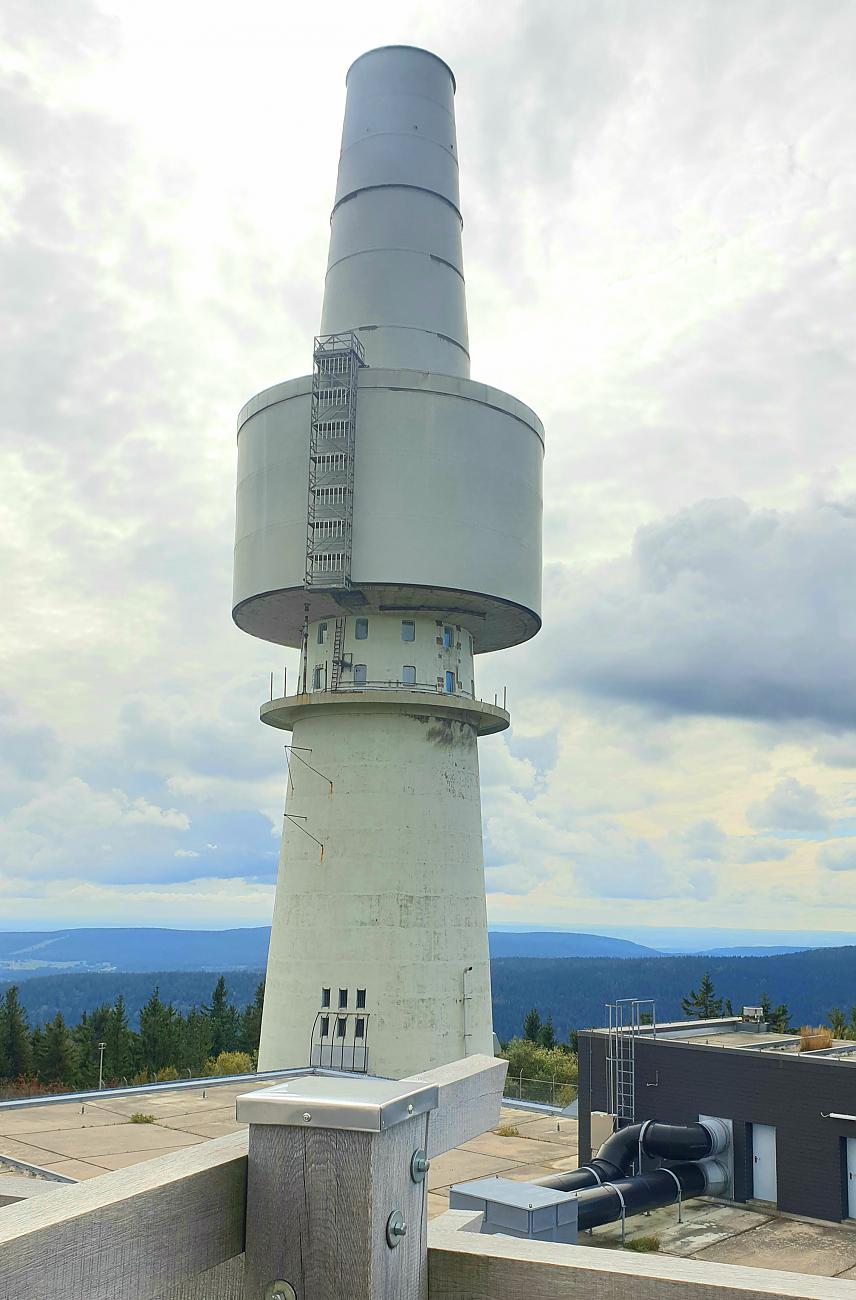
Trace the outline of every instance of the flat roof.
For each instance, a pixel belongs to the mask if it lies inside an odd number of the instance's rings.
[[[800,1051],[801,1038],[799,1033],[774,1031],[761,1024],[737,1017],[706,1020],[690,1020],[666,1022],[636,1027],[633,1032],[636,1037],[663,1043],[721,1048],[733,1051],[771,1053],[797,1057],[801,1060],[821,1060],[856,1064],[856,1041],[834,1038],[829,1046]],[[608,1028],[595,1028],[584,1032],[597,1036],[609,1036]]]

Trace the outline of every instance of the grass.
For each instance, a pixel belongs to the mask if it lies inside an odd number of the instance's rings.
[[[129,1117],[129,1122],[135,1124],[149,1124],[155,1122],[155,1116],[153,1115],[142,1112],[134,1112]]]
[[[519,1131],[517,1127],[510,1123],[502,1123],[494,1131],[499,1137],[515,1137],[519,1135]]]
[[[825,1026],[814,1027],[807,1025],[800,1027],[800,1052],[825,1049],[831,1046],[833,1040],[831,1030]]]
[[[635,1238],[625,1242],[624,1248],[639,1253],[656,1253],[660,1251],[661,1243],[660,1237],[652,1234]]]

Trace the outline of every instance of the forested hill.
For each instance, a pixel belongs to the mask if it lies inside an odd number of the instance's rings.
[[[604,1004],[625,997],[654,997],[658,1019],[682,1019],[680,998],[698,986],[705,972],[711,974],[717,997],[729,998],[737,1015],[743,1005],[756,1005],[764,992],[774,1004],[786,1003],[792,1024],[824,1022],[835,1004],[846,1008],[856,1002],[856,947],[841,947],[764,957],[689,956],[615,960],[592,957],[559,959],[504,958],[492,961],[495,1030],[503,1041],[520,1031],[524,1014],[534,1005],[543,1018],[551,1014],[557,1038],[565,1038],[570,1029],[604,1024]]]
[[[786,1003],[792,1024],[823,1022],[835,1004],[847,1008],[856,1003],[856,947],[820,949],[766,957],[685,956],[646,958],[501,958],[492,960],[495,1029],[503,1040],[520,1033],[524,1014],[535,1005],[543,1018],[551,1014],[557,1035],[564,1039],[570,1029],[604,1024],[604,1004],[622,996],[654,997],[659,1019],[682,1017],[680,998],[698,986],[705,971],[711,973],[717,997],[729,998],[736,1013],[745,1004],[756,1004],[765,992],[774,1004]],[[35,977],[20,983],[20,998],[32,1024],[42,1024],[61,1012],[67,1023],[77,1023],[82,1013],[123,994],[132,1026],[155,985],[159,986],[161,998],[183,1012],[208,1002],[218,972],[170,971],[166,972],[67,974]],[[256,970],[225,972],[229,999],[238,1008],[250,1003],[263,972]]]
[[[218,974],[210,971],[165,971],[167,972],[65,974],[35,977],[19,984],[19,1001],[26,1012],[31,1026],[45,1024],[60,1012],[68,1025],[76,1024],[82,1015],[105,1003],[113,1003],[119,994],[124,997],[129,1024],[132,1029],[138,1028],[139,1012],[157,985],[161,999],[183,1014],[209,1003]],[[225,976],[229,1003],[241,1010],[251,1002],[264,971],[228,971]],[[6,983],[0,983],[1,992]]]

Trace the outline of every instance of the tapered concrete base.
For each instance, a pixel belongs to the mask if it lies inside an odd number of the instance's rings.
[[[346,997],[348,1046],[362,1017],[368,1071],[395,1078],[493,1048],[476,723],[432,711],[431,702],[375,705],[367,698],[359,703],[298,710],[294,718],[294,743],[268,966],[259,1069],[306,1065],[327,1041],[335,1066],[341,995]]]

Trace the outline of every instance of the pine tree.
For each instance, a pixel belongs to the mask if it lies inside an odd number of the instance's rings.
[[[834,1038],[841,1039],[845,1037],[847,1029],[847,1019],[842,1009],[836,1006],[830,1011],[829,1018],[830,1027]]]
[[[537,1043],[539,1034],[541,1027],[541,1020],[540,1015],[537,1009],[533,1007],[526,1015],[523,1022],[523,1038],[531,1042]]]
[[[547,1017],[538,1031],[537,1040],[539,1046],[548,1050],[552,1050],[556,1045],[556,1038],[553,1025],[552,1017],[549,1013]]]
[[[159,997],[159,987],[156,985],[149,999],[140,1012],[140,1032],[139,1036],[141,1063],[144,1070],[153,1074],[174,1062],[176,1043],[176,1014],[172,1004],[164,1004]]]
[[[179,1043],[176,1064],[182,1071],[189,1071],[195,1077],[201,1077],[205,1063],[211,1055],[211,1028],[208,1015],[194,1007],[182,1020],[180,1026]]]
[[[209,1020],[211,1035],[211,1055],[216,1058],[221,1052],[236,1050],[239,1031],[239,1020],[237,1010],[228,1003],[225,979],[221,974],[212,993],[211,1005],[202,1008]]]
[[[789,1010],[785,1004],[779,1004],[774,1007],[765,991],[759,999],[759,1004],[762,1014],[762,1018],[767,1024],[769,1028],[775,1032],[784,1033],[788,1032]]]
[[[251,1055],[259,1050],[265,989],[265,984],[263,980],[256,989],[253,1001],[247,1005],[241,1016],[238,1046],[241,1051]]]
[[[39,1052],[37,1063],[39,1077],[43,1083],[59,1083],[71,1088],[77,1071],[77,1054],[74,1041],[65,1023],[61,1013],[57,1013],[54,1019],[46,1025],[43,1033],[40,1037]]]
[[[684,1014],[690,1018],[707,1019],[713,1019],[722,1015],[722,999],[714,998],[714,986],[709,972],[705,972],[700,983],[698,991],[691,990],[689,996],[681,998],[681,1004]]]
[[[124,998],[120,993],[109,1012],[105,1028],[104,1039],[106,1046],[104,1061],[104,1075],[107,1080],[118,1082],[131,1076],[134,1066],[134,1034],[129,1028]]]
[[[0,1077],[15,1078],[31,1075],[33,1067],[33,1058],[26,1015],[19,1001],[17,986],[12,985],[6,991],[0,1007]]]

